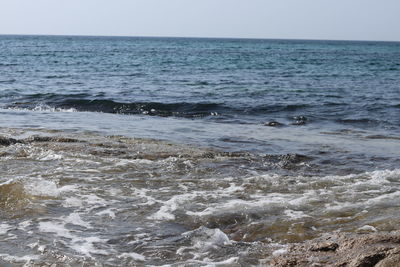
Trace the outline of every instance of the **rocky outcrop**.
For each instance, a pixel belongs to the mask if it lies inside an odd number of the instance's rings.
[[[276,121],[270,121],[265,123],[264,122],[264,126],[277,127],[281,127],[285,125],[281,123]]]
[[[71,143],[82,142],[79,140],[65,137],[55,136],[32,136],[30,137],[25,139],[22,141],[26,143],[41,142],[48,142],[65,143]]]
[[[297,244],[290,245],[286,253],[273,257],[270,261],[270,266],[288,267],[289,266],[326,266],[349,267],[400,267],[400,232],[391,232],[388,233],[354,234],[346,233],[342,233],[331,235]]]
[[[8,146],[18,143],[20,143],[20,141],[15,139],[2,136],[0,136],[0,146]]]
[[[69,143],[82,142],[79,140],[65,137],[53,136],[32,136],[28,138],[22,139],[16,139],[3,136],[0,136],[0,146],[9,146],[14,144],[21,143],[25,144],[39,142],[48,142],[65,143]]]

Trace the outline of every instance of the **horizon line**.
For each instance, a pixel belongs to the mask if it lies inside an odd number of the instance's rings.
[[[165,36],[159,35],[161,36],[145,35],[97,35],[75,34],[15,34],[6,34],[0,33],[0,36],[36,36],[41,37],[39,36],[58,37],[105,37],[128,38],[165,38],[188,39],[209,39],[246,40],[266,40],[299,41],[327,41],[350,42],[377,42],[396,43],[400,43],[400,40],[378,40],[356,39],[328,39],[306,38],[278,38],[256,37],[218,37],[196,36]]]

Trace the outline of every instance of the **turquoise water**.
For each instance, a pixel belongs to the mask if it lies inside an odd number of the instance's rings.
[[[0,264],[43,266],[52,263],[74,266],[159,266],[165,264],[176,266],[248,266],[266,264],[273,251],[282,251],[287,244],[317,237],[327,232],[342,231],[357,232],[366,229],[377,231],[399,230],[400,131],[400,43],[281,40],[159,38],[44,36],[0,36],[0,238]]]

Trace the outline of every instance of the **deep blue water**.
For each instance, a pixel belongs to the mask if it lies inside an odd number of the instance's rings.
[[[400,131],[400,43],[317,41],[222,39],[69,37],[24,36],[0,36],[0,103],[3,108],[22,108],[33,109],[41,105],[64,109],[73,108],[80,111],[184,117],[236,123],[262,123],[273,119],[288,124],[295,122],[297,117],[303,116],[307,123],[329,123],[347,127],[374,129],[383,128],[389,131]]]

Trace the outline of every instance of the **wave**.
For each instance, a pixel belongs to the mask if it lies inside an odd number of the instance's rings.
[[[8,79],[6,80],[0,80],[0,83],[13,83],[17,81],[14,79]]]
[[[215,102],[175,102],[171,103],[153,102],[123,102],[107,99],[90,99],[91,96],[84,93],[72,94],[50,94],[38,94],[26,95],[11,104],[6,104],[5,108],[10,109],[55,112],[65,111],[96,112],[122,114],[140,114],[154,116],[162,116],[167,117],[171,116],[180,117],[187,117],[191,118],[212,116],[219,115],[260,115],[269,113],[288,112],[300,111],[311,107],[306,104],[269,104],[249,106],[230,104]]]
[[[3,67],[16,66],[19,64],[13,63],[0,63],[0,67],[5,66]]]
[[[214,103],[185,103],[187,102],[171,103],[145,102],[136,102],[128,103],[118,102],[111,100],[95,100],[75,99],[73,100],[66,100],[59,104],[59,107],[63,109],[75,109],[78,111],[101,112],[107,113],[126,114],[139,114],[159,116],[163,116],[168,117],[168,116],[189,117],[202,117],[216,114],[220,111],[230,109],[222,105]]]
[[[57,102],[44,103],[37,104],[34,102],[14,102],[13,104],[5,106],[6,109],[39,111],[50,112],[96,112],[131,115],[138,114],[169,117],[169,116],[184,117],[204,117],[219,114],[219,111],[230,109],[228,108],[216,103],[188,103],[184,102],[176,103],[140,102],[127,103],[112,101],[114,100],[96,100],[74,99]]]
[[[77,112],[77,110],[73,108],[66,109],[54,107],[47,105],[41,104],[39,104],[33,107],[27,107],[11,106],[7,107],[7,109],[18,110],[28,110],[32,111],[51,112]]]
[[[350,125],[366,127],[376,126],[382,123],[391,126],[396,125],[396,122],[391,122],[381,118],[377,118],[375,114],[370,114],[370,117],[352,118],[351,114],[345,111],[351,104],[337,102],[305,103],[276,103],[258,104],[231,102],[155,102],[148,101],[128,102],[112,99],[107,99],[99,94],[97,96],[81,92],[83,93],[65,94],[56,94],[52,93],[42,94],[18,95],[18,93],[9,95],[3,102],[2,108],[17,110],[26,110],[48,112],[93,112],[132,115],[141,115],[167,117],[200,118],[211,117],[217,116],[220,119],[234,119],[242,122],[246,122],[252,118],[258,123],[263,123],[266,121],[279,121],[284,124],[304,125],[306,122],[311,123],[317,121],[329,121],[345,125]],[[387,109],[389,105],[377,106],[380,110]],[[11,97],[15,102],[11,103],[7,102]]]
[[[73,77],[70,75],[48,75],[43,77],[46,79],[60,79]]]

